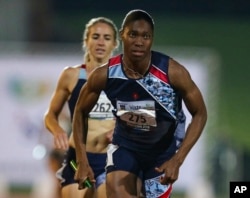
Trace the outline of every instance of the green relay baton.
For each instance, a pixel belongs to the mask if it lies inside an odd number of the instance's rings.
[[[84,182],[85,187],[90,188],[92,187],[92,185],[89,179],[87,178]],[[70,164],[74,171],[78,170],[77,169],[77,165],[73,159],[72,161],[71,159]]]

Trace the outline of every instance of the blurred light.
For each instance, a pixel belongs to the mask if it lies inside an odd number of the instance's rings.
[[[32,154],[33,158],[37,160],[40,160],[44,158],[46,154],[46,149],[44,145],[38,145],[34,147]]]

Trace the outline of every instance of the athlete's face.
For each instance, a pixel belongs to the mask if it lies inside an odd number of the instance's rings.
[[[153,31],[150,25],[147,21],[143,20],[136,20],[136,21],[129,23],[120,34],[123,44],[124,54],[136,60],[139,60],[144,58],[150,54],[150,52],[153,40]]]
[[[104,23],[97,23],[91,27],[90,28],[88,37],[86,41],[86,47],[89,52],[90,58],[95,60],[99,62],[107,61],[107,60],[111,55],[116,46],[115,34],[112,28],[108,24]]]

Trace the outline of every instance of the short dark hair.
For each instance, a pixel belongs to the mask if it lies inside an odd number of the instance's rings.
[[[133,10],[132,10],[127,13],[122,23],[120,31],[123,31],[126,26],[130,23],[134,21],[142,19],[148,22],[150,25],[153,31],[154,31],[154,21],[150,14],[143,10],[137,9]]]

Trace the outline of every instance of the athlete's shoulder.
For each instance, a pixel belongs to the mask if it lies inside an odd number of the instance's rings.
[[[68,66],[64,67],[63,72],[69,73],[79,71],[81,69],[86,69],[86,65],[85,64],[81,64],[81,65]]]
[[[80,70],[83,66],[84,65],[77,65],[73,66],[67,66],[63,69],[61,73],[61,77],[60,78],[65,80],[67,79],[71,79],[78,78],[78,77]]]
[[[184,66],[174,59],[170,59],[169,62],[169,77],[172,85],[178,89],[179,88],[185,88],[187,84],[191,82],[192,81],[191,78],[189,71],[187,70],[185,66]]]
[[[76,65],[74,66],[65,66],[62,71],[62,73],[68,74],[73,73],[77,71],[81,68],[81,65]]]

